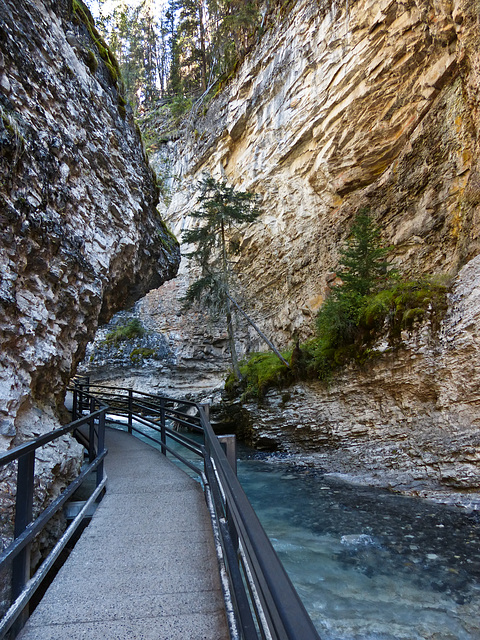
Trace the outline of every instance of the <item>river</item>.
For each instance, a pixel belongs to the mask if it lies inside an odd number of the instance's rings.
[[[355,485],[322,473],[304,464],[300,456],[285,456],[281,454],[264,454],[240,445],[237,476],[323,640],[480,640],[480,513],[395,494],[385,490]]]
[[[243,450],[238,465],[239,478],[292,581],[297,589],[323,640],[480,640],[480,515],[414,498],[399,496],[386,491],[358,486],[321,474],[281,456],[264,456]]]

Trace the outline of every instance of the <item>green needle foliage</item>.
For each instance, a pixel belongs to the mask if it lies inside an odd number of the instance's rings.
[[[368,209],[362,209],[356,214],[346,246],[340,251],[340,268],[338,275],[343,284],[334,288],[331,294],[322,307],[317,317],[317,326],[318,334],[323,344],[322,357],[331,350],[354,341],[358,333],[359,318],[367,296],[387,286],[396,273],[391,267],[391,263],[386,260],[388,249],[381,244],[380,231],[371,218]]]
[[[338,275],[343,283],[335,288],[320,310],[317,319],[317,331],[319,338],[317,350],[317,363],[320,377],[332,369],[332,364],[341,364],[352,355],[352,346],[355,342],[362,341],[365,332],[360,329],[360,318],[368,297],[375,292],[387,287],[396,273],[391,267],[391,263],[386,260],[388,249],[381,244],[380,231],[373,221],[368,209],[361,209],[355,217],[347,243],[340,253],[340,268]]]
[[[402,345],[402,332],[411,330],[416,322],[428,317],[433,331],[437,329],[447,307],[448,278],[424,276],[416,280],[403,281],[387,259],[388,249],[381,244],[380,231],[371,218],[368,210],[362,209],[358,213],[352,226],[350,235],[345,246],[340,252],[339,276],[343,283],[334,288],[317,315],[317,337],[300,346],[296,345],[286,357],[290,357],[290,368],[275,360],[272,354],[255,354],[239,366],[244,377],[240,386],[230,377],[226,383],[226,390],[234,394],[240,389],[246,397],[261,398],[270,387],[284,388],[296,380],[315,378],[328,381],[336,369],[351,361],[361,364],[380,354],[373,346],[380,335],[387,337],[390,349]]]
[[[340,263],[341,269],[338,274],[343,284],[338,290],[344,295],[364,296],[370,294],[374,289],[378,289],[391,276],[391,272],[387,273],[392,264],[385,259],[389,249],[381,245],[380,231],[371,218],[369,210],[365,208],[357,212],[346,247],[340,251]]]
[[[200,301],[212,311],[226,315],[229,346],[235,378],[241,377],[235,345],[235,339],[230,304],[231,288],[234,277],[229,258],[230,248],[228,237],[232,231],[237,232],[239,227],[255,221],[260,214],[260,210],[256,205],[256,195],[246,191],[237,191],[225,181],[218,181],[209,176],[200,181],[199,208],[191,213],[192,217],[198,219],[200,224],[196,228],[185,231],[182,238],[185,243],[195,245],[195,250],[185,255],[199,265],[201,272],[200,278],[190,285],[184,299],[187,306]]]

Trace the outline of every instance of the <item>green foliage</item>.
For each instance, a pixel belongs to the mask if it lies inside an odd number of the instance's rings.
[[[145,335],[146,331],[140,320],[137,318],[133,318],[127,323],[119,325],[107,333],[105,340],[106,345],[117,345],[121,342],[143,337]]]
[[[185,297],[185,302],[202,301],[212,308],[224,307],[232,276],[228,255],[230,246],[225,235],[241,225],[255,221],[260,214],[260,210],[256,205],[256,195],[250,192],[237,191],[225,181],[218,181],[211,177],[205,177],[200,183],[199,209],[190,213],[192,217],[197,219],[202,223],[197,227],[183,232],[183,242],[195,245],[195,249],[185,255],[194,261],[201,267],[201,277],[190,286]]]
[[[362,209],[356,214],[346,246],[340,251],[340,268],[338,275],[343,283],[334,289],[320,310],[317,317],[317,333],[319,339],[315,354],[316,366],[320,377],[327,377],[332,368],[345,362],[352,356],[352,345],[360,343],[365,339],[365,329],[372,323],[368,315],[374,315],[385,302],[385,290],[396,273],[385,258],[388,250],[381,245],[379,229],[374,223],[367,209]],[[368,322],[361,322],[362,314],[370,295],[383,289],[376,303],[372,303],[370,310],[364,317]]]
[[[192,105],[192,99],[181,95],[175,95],[170,104],[170,109],[173,116],[177,119],[181,118],[186,113],[191,109]]]
[[[191,213],[192,217],[198,219],[200,223],[197,227],[186,231],[183,235],[184,242],[195,245],[195,249],[186,255],[198,264],[201,270],[201,276],[189,286],[183,301],[187,306],[196,301],[201,302],[216,313],[223,313],[226,319],[229,345],[234,374],[237,378],[241,378],[236,351],[234,331],[230,307],[231,299],[230,293],[233,276],[230,262],[228,258],[229,246],[227,234],[240,225],[255,221],[261,212],[256,206],[256,195],[250,192],[236,191],[224,181],[217,181],[211,177],[205,177],[200,183],[199,208]]]
[[[169,228],[163,219],[160,219],[160,224],[162,227],[164,233],[163,240],[164,244],[168,250],[172,250],[179,245],[177,238]]]
[[[242,382],[243,398],[253,397],[262,398],[268,389],[274,387],[281,388],[291,383],[293,378],[291,369],[282,363],[274,353],[255,353],[246,360],[240,363],[240,369],[242,376]],[[233,392],[236,387],[236,380],[232,373],[225,383],[225,388],[227,392]],[[281,353],[288,362],[291,356],[291,351]]]
[[[447,299],[448,285],[437,278],[425,277],[415,281],[392,281],[389,287],[354,299],[349,306],[347,296],[331,296],[321,309],[317,319],[318,337],[310,351],[313,360],[308,367],[321,379],[328,379],[336,368],[352,360],[362,363],[376,355],[371,346],[378,337],[380,331],[385,331],[391,348],[400,344],[402,331],[412,329],[416,321],[421,321],[428,312],[435,330],[447,307]]]
[[[207,93],[220,81],[228,77],[244,56],[258,36],[261,20],[260,11],[260,0],[206,0],[202,2],[195,0],[170,0],[170,12],[179,16],[172,32],[171,49],[170,88],[175,95],[196,96]]]
[[[366,296],[373,290],[378,289],[385,281],[385,277],[391,265],[385,258],[389,250],[381,245],[380,231],[373,221],[368,209],[364,208],[358,212],[353,223],[346,247],[340,251],[340,265],[342,269],[338,274],[342,281],[341,294]]]
[[[143,361],[145,359],[154,357],[157,353],[155,349],[143,348],[136,348],[131,351],[130,358],[133,364],[141,364]]]
[[[436,329],[447,308],[448,279],[426,276],[416,280],[402,281],[385,259],[386,251],[380,243],[378,230],[367,217],[368,213],[362,210],[356,219],[346,248],[341,252],[342,284],[334,289],[321,308],[317,317],[317,337],[301,346],[297,344],[292,353],[290,370],[282,364],[271,354],[256,354],[240,366],[244,377],[242,388],[246,396],[262,397],[268,388],[285,386],[298,379],[318,379],[329,381],[336,370],[349,362],[362,364],[380,354],[373,347],[381,334],[388,338],[390,350],[401,344],[402,332],[413,330],[415,322],[423,320],[427,316],[432,325],[432,331]],[[233,380],[228,380],[225,388],[233,390]]]
[[[399,282],[391,288],[370,296],[365,300],[359,315],[359,325],[368,328],[378,328],[388,322],[390,342],[394,343],[400,337],[402,330],[410,330],[415,322],[422,320],[427,312],[431,312],[432,317],[437,323],[447,309],[447,298],[448,286],[446,282],[438,278],[430,278],[426,277],[415,281]]]

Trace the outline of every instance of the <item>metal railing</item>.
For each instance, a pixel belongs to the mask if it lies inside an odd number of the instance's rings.
[[[17,465],[14,531],[14,539],[0,555],[0,573],[11,571],[11,597],[12,603],[0,623],[0,638],[4,638],[8,631],[14,626],[17,632],[28,614],[28,604],[70,539],[81,524],[92,504],[99,500],[107,482],[104,472],[104,459],[107,452],[104,445],[104,435],[106,407],[95,398],[89,398],[88,403],[88,415],[82,416],[67,425],[47,433],[10,450],[0,454],[0,468],[12,463]],[[84,438],[88,451],[88,462],[84,464],[80,473],[45,509],[34,518],[35,457],[39,448],[69,433],[77,432],[82,426],[85,430]],[[30,578],[30,551],[35,538],[66,503],[92,472],[96,472],[96,486],[83,507],[36,571]]]
[[[74,411],[79,416],[93,396],[108,405],[107,422],[119,426],[156,444],[163,453],[169,452],[195,472],[202,483],[207,503],[210,510],[220,565],[231,639],[248,640],[319,640],[319,636],[258,518],[247,498],[208,419],[205,406],[193,402],[100,385],[84,385],[78,384],[74,396]],[[178,432],[180,426],[200,434],[200,442]],[[178,444],[198,457],[198,462],[187,458],[178,451]]]

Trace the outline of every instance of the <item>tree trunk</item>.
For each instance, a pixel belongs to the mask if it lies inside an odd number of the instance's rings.
[[[228,340],[233,372],[236,379],[241,381],[242,377],[238,361],[238,356],[236,351],[235,338],[233,326],[233,322],[231,313],[230,302],[227,297],[227,311],[226,315],[227,325]]]
[[[222,219],[221,226],[222,258],[223,279],[223,283],[226,306],[226,312],[227,328],[229,348],[231,357],[233,372],[237,380],[241,380],[242,378],[238,362],[238,358],[236,350],[235,339],[232,317],[231,310],[229,290],[228,279],[228,264],[226,250],[225,227]]]

